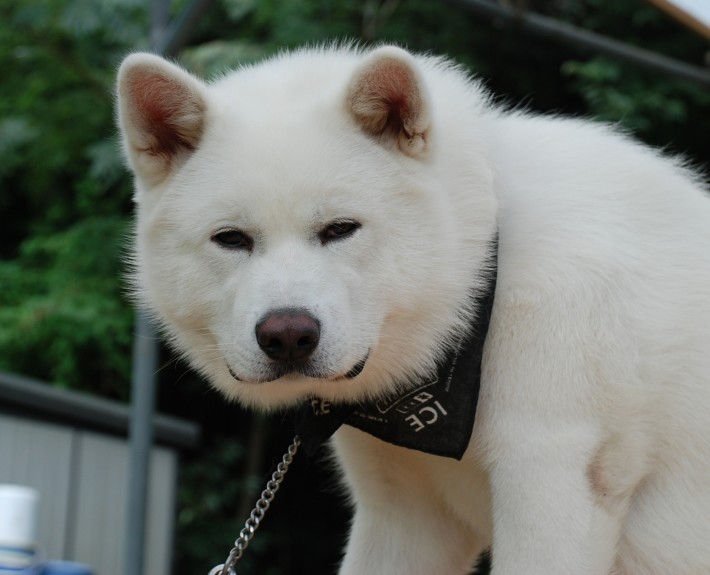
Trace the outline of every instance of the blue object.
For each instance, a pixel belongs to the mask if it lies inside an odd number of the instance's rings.
[[[66,561],[48,561],[43,565],[44,569],[41,573],[41,575],[94,575],[93,569],[87,565],[79,563]]]

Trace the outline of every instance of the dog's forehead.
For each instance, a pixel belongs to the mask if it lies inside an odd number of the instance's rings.
[[[207,136],[202,147],[187,165],[180,182],[179,196],[194,207],[193,216],[202,221],[210,221],[217,217],[249,229],[266,231],[271,228],[299,230],[326,220],[347,217],[356,217],[378,202],[378,191],[386,187],[382,173],[362,169],[354,160],[367,150],[358,152],[344,137],[321,130],[295,133],[283,126],[281,137],[275,137],[271,131],[273,123],[260,126],[241,124],[242,132],[225,121],[215,123],[219,127]]]
[[[271,210],[272,205],[291,212],[294,217],[304,212],[328,211],[330,203],[342,206],[363,201],[385,187],[395,175],[392,165],[376,146],[366,141],[352,124],[346,129],[332,127],[333,122],[347,123],[346,118],[326,119],[324,111],[306,110],[295,117],[278,110],[259,116],[246,111],[229,109],[215,117],[201,147],[190,164],[188,185],[193,188],[207,185],[211,190],[209,197],[222,203],[232,200],[251,209]],[[368,166],[380,165],[380,170],[362,170],[364,156]]]

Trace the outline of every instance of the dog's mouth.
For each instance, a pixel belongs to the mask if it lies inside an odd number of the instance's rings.
[[[270,373],[264,377],[257,379],[247,379],[242,377],[235,372],[231,366],[227,365],[228,370],[233,379],[239,382],[268,383],[292,375],[301,376],[314,379],[323,379],[333,381],[348,379],[353,379],[362,373],[369,357],[369,350],[361,360],[360,360],[349,370],[345,374],[335,375],[324,373],[316,368],[309,362],[304,362],[281,364],[275,364],[271,366]]]
[[[351,370],[346,373],[343,377],[346,379],[352,379],[358,376],[362,372],[369,357],[369,350],[368,353],[364,356],[362,360],[355,364]]]

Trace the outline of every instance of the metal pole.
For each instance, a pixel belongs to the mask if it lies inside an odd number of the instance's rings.
[[[124,575],[142,575],[144,562],[147,493],[150,468],[150,455],[153,436],[153,419],[155,400],[158,347],[156,336],[144,312],[136,312],[136,325],[133,346],[132,399],[130,429],[127,511],[125,542]]]
[[[150,44],[152,49],[162,53],[159,48],[162,46],[166,36],[170,19],[170,0],[151,0],[150,13],[150,21],[151,25],[150,34]]]
[[[212,4],[214,0],[192,0],[183,10],[161,39],[160,43],[153,46],[154,50],[158,53],[165,56],[175,56],[179,51],[187,42],[196,25]]]
[[[607,55],[630,63],[646,69],[692,82],[706,88],[710,87],[710,71],[698,66],[692,65],[591,32],[582,29],[545,16],[486,0],[447,0],[451,4],[462,7],[470,11],[516,27],[522,31],[555,42],[568,45],[580,50]]]
[[[131,412],[129,432],[129,455],[124,567],[124,575],[142,575],[144,570],[147,495],[150,472],[150,460],[153,437],[153,420],[157,382],[156,373],[158,353],[158,343],[156,335],[145,313],[138,309],[135,316],[135,330],[132,354],[133,367],[132,372]],[[170,0],[151,0],[150,11],[150,44],[155,48],[163,41],[169,21]]]

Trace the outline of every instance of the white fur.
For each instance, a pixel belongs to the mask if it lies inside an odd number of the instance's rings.
[[[246,404],[271,409],[293,404],[313,395],[341,402],[373,397],[431,369],[454,336],[472,319],[469,292],[484,281],[488,242],[498,228],[500,235],[498,285],[492,321],[485,349],[481,395],[472,443],[461,462],[398,448],[344,426],[333,441],[355,504],[355,520],[340,575],[422,575],[467,573],[480,550],[493,546],[493,575],[700,575],[710,573],[710,202],[693,172],[607,127],[581,121],[504,112],[491,106],[484,91],[449,62],[383,47],[370,54],[346,49],[315,49],[289,54],[205,84],[153,55],[129,55],[119,72],[119,119],[136,184],[135,288],[141,301],[156,314],[175,344],[218,389]],[[255,325],[266,312],[283,307],[305,308],[321,322],[321,340],[312,361],[319,378],[290,375],[269,382],[269,360],[255,342]],[[223,228],[237,228],[254,238],[253,251],[223,249],[209,238]],[[317,234],[330,222],[345,218],[362,224],[350,238],[322,245]],[[369,353],[364,371],[352,380],[341,377]]]

